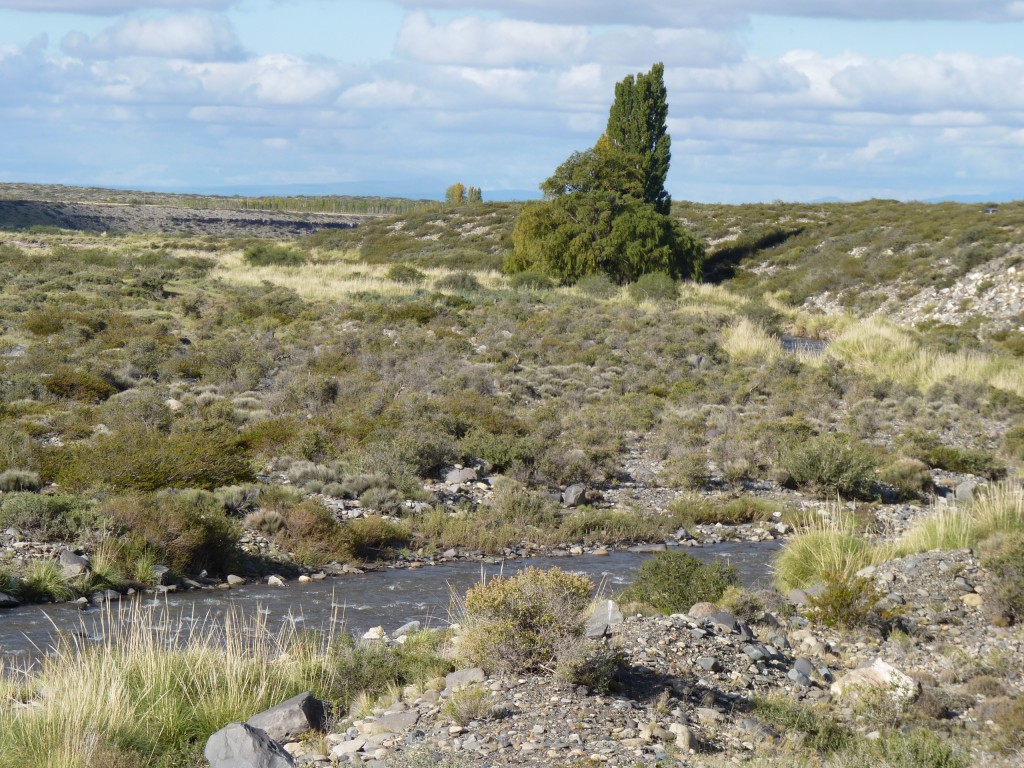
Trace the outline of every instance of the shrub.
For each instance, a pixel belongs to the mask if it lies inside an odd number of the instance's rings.
[[[257,243],[246,248],[243,255],[243,261],[250,266],[301,266],[306,260],[304,255],[299,251],[272,243]]]
[[[464,271],[458,271],[445,276],[434,282],[434,290],[445,291],[463,291],[468,292],[481,290],[482,286],[474,275]]]
[[[816,711],[807,704],[796,702],[782,695],[769,697],[756,697],[753,702],[753,714],[770,726],[784,732],[798,732],[804,734],[803,746],[825,755],[845,750],[854,741],[854,734],[846,728],[833,721],[827,714]]]
[[[469,589],[464,600],[464,619],[466,627],[459,646],[471,661],[492,670],[506,671],[513,674],[541,669],[554,660],[558,649],[567,639],[581,637],[585,622],[585,613],[594,585],[586,576],[569,573],[556,568],[546,570],[530,567],[511,577],[497,577]]]
[[[850,629],[870,626],[885,627],[896,615],[895,611],[879,609],[878,603],[884,596],[869,579],[861,577],[850,579],[826,573],[823,580],[824,588],[817,594],[809,597],[809,616],[826,626]]]
[[[410,534],[407,528],[402,524],[384,519],[378,516],[370,515],[351,521],[344,526],[344,532],[352,552],[360,559],[372,559],[382,556],[387,551],[407,545],[410,540]]]
[[[402,284],[413,284],[418,285],[426,281],[427,276],[424,272],[410,265],[398,263],[392,265],[387,272],[387,278],[392,281]]]
[[[574,685],[579,685],[597,693],[607,693],[616,687],[619,674],[626,662],[626,656],[622,650],[580,639],[558,650],[556,673],[559,677]]]
[[[1024,532],[1016,532],[992,537],[983,548],[988,550],[981,562],[992,577],[992,583],[986,593],[985,608],[993,622],[1001,625],[1010,624],[1018,624],[1024,621]]]
[[[0,473],[0,491],[7,493],[11,492],[26,491],[38,491],[42,486],[41,480],[39,474],[31,471],[16,469],[10,469]]]
[[[628,290],[631,297],[637,301],[652,301],[661,302],[674,301],[678,296],[678,284],[665,272],[652,272],[641,276],[633,283],[629,285]]]
[[[33,493],[13,493],[4,496],[0,502],[0,528],[14,527],[29,532],[47,541],[73,541],[84,532],[97,526],[101,519],[92,504],[73,496],[63,495],[46,496]]]
[[[707,565],[685,552],[661,552],[642,564],[633,583],[618,596],[621,601],[644,603],[662,613],[686,612],[695,603],[705,601],[716,602],[729,587],[739,584],[739,580],[735,566],[718,561]]]
[[[840,495],[848,498],[867,499],[876,498],[876,475],[877,459],[871,447],[846,434],[836,433],[820,435],[790,448],[782,457],[781,466],[798,486],[806,488],[823,497]]]
[[[1015,462],[1024,463],[1024,423],[1008,429],[1004,437],[1002,449],[1005,455]]]
[[[919,498],[930,492],[934,491],[934,482],[929,468],[925,463],[915,459],[899,459],[882,469],[879,476],[880,481],[892,487],[900,500],[907,500]]]
[[[142,426],[128,428],[119,433],[98,437],[95,442],[57,450],[47,457],[51,474],[61,484],[73,488],[102,486],[118,490],[154,491],[163,488],[198,488],[209,489],[252,480],[254,476],[248,453],[234,431],[227,426],[214,424],[165,434],[158,430]]]
[[[610,299],[619,294],[619,288],[607,275],[601,274],[591,274],[580,278],[575,284],[578,289],[585,294],[594,298],[603,299]]]
[[[823,582],[829,577],[840,579],[852,579],[858,570],[886,559],[886,550],[873,548],[870,543],[860,536],[837,527],[829,527],[804,531],[794,536],[774,558],[775,581],[781,592],[796,588],[803,589]]]
[[[178,574],[195,573],[205,569],[215,573],[226,574],[237,564],[239,531],[235,523],[228,518],[220,501],[211,493],[200,491],[167,491],[158,494],[115,497],[106,502],[103,509],[120,529],[125,540],[134,545],[133,550],[149,549],[166,565]]]
[[[926,463],[933,468],[954,472],[972,474],[995,480],[1006,476],[1006,466],[993,454],[986,450],[962,448],[944,445],[935,437],[919,432],[908,432],[901,441],[904,451],[909,455]]]
[[[554,288],[554,281],[549,277],[543,273],[535,270],[526,270],[513,274],[509,279],[509,285],[512,289],[543,290]]]
[[[441,715],[464,727],[473,721],[487,720],[492,717],[495,710],[493,694],[483,686],[475,685],[453,693],[442,708]]]
[[[102,377],[84,370],[65,366],[57,369],[53,374],[43,379],[43,385],[46,390],[59,398],[73,400],[85,403],[98,403],[107,399],[117,392],[117,388]]]
[[[285,524],[277,533],[275,538],[279,545],[293,553],[299,562],[312,566],[317,566],[336,560],[343,561],[353,559],[352,546],[342,527],[327,508],[316,499],[308,499],[281,512]]]

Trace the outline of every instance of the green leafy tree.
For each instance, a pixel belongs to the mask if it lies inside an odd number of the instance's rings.
[[[461,183],[456,183],[446,188],[445,199],[446,204],[459,204],[467,202],[467,188]]]
[[[671,158],[671,139],[667,132],[667,117],[668,113],[667,94],[663,79],[664,65],[657,62],[648,73],[628,76],[615,86],[615,99],[610,109],[606,131],[606,135],[613,145],[630,154],[642,178],[644,200],[654,205],[658,212],[666,215],[670,213],[671,199],[664,187]]]
[[[504,264],[508,273],[537,270],[569,284],[589,274],[603,273],[622,284],[652,272],[665,272],[674,279],[699,279],[704,247],[667,214],[671,201],[663,186],[669,161],[669,140],[665,126],[667,106],[662,78],[663,66],[658,64],[646,75],[628,77],[616,86],[616,99],[609,113],[609,132],[601,136],[593,148],[570,155],[541,186],[546,200],[525,205],[513,233],[514,249]]]
[[[478,187],[470,186],[467,191],[467,202],[471,204],[482,202],[482,190]]]

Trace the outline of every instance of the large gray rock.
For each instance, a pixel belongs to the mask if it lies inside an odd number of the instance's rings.
[[[486,679],[486,675],[482,669],[475,667],[460,670],[450,673],[445,677],[446,688],[453,690],[465,687],[474,683],[483,683]]]
[[[61,567],[62,577],[66,579],[71,579],[82,575],[88,572],[90,568],[89,561],[85,558],[68,549],[62,549],[59,555],[59,563]]]
[[[387,713],[381,716],[367,726],[369,735],[388,733],[400,733],[409,729],[416,725],[419,719],[419,713],[413,709],[408,711]]]
[[[17,607],[21,604],[16,598],[0,591],[0,609]]]
[[[567,507],[578,507],[585,499],[587,487],[582,483],[579,483],[568,486],[562,494],[562,503]]]
[[[588,620],[585,631],[586,638],[599,639],[609,635],[623,623],[623,616],[617,603],[612,600],[601,600],[596,605]]]
[[[879,657],[849,672],[831,685],[831,693],[838,698],[856,698],[861,694],[868,691],[878,691],[888,696],[894,703],[902,705],[912,702],[919,694],[920,684]]]
[[[445,477],[445,483],[449,485],[455,485],[477,481],[477,471],[473,468],[463,468],[461,469],[454,469],[448,472]]]
[[[981,484],[972,480],[965,480],[957,485],[955,492],[955,499],[958,504],[970,504],[974,499],[976,493]]]
[[[309,692],[305,692],[289,699],[269,709],[255,715],[247,721],[250,726],[264,730],[268,736],[276,741],[290,740],[299,734],[312,730],[321,730],[325,727],[328,713],[325,703],[319,700]]]
[[[247,724],[235,722],[212,734],[207,742],[204,753],[212,768],[294,768],[295,764],[294,759],[281,745],[274,741],[263,731]]]

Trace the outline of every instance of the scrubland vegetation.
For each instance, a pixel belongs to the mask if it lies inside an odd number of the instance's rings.
[[[1024,363],[1015,330],[990,324],[908,327],[865,315],[884,293],[936,286],[993,259],[1010,265],[1021,226],[1014,204],[985,219],[974,206],[920,206],[874,202],[847,206],[675,206],[673,212],[708,245],[707,283],[675,282],[663,274],[623,285],[596,274],[566,285],[539,271],[505,275],[517,205],[494,203],[428,208],[291,241],[24,231],[0,233],[0,528],[83,549],[92,556],[89,574],[68,580],[52,562],[23,567],[0,561],[0,591],[30,600],[63,599],[101,589],[152,585],[157,563],[187,574],[261,574],[280,567],[242,549],[242,534],[257,530],[299,567],[459,549],[499,554],[526,541],[539,546],[657,541],[681,526],[781,520],[800,529],[775,563],[779,587],[825,586],[807,611],[822,623],[843,627],[899,618],[873,612],[878,597],[855,576],[867,566],[928,549],[974,547],[1000,585],[985,606],[996,624],[1020,623],[1024,524],[1019,483],[1024,456]],[[222,644],[227,628],[210,626],[210,638],[184,650],[160,647],[160,637],[146,632],[79,653],[69,648],[48,658],[38,674],[2,683],[5,701],[32,700],[38,690],[76,690],[76,696],[48,696],[43,710],[0,706],[0,753],[9,764],[30,762],[51,744],[52,765],[184,765],[196,751],[189,738],[306,688],[348,707],[358,690],[421,682],[451,668],[427,640],[392,649],[353,647],[345,638],[273,637],[258,627],[244,633],[254,645]],[[608,684],[617,662],[577,643],[584,587],[553,575],[555,582],[500,582],[465,599],[479,632],[465,648],[474,662],[560,670],[568,679]],[[717,599],[741,615],[758,607],[725,570],[710,572],[664,558],[653,563],[627,598],[670,612],[698,599]],[[625,460],[632,452],[660,468],[656,482],[675,498],[665,509],[562,509],[552,494],[577,481],[599,489],[628,479]],[[997,481],[971,505],[925,515],[905,535],[883,541],[863,510],[881,500],[929,504],[938,471]],[[534,606],[558,647],[527,643],[537,655],[519,661],[501,649],[524,638],[504,603],[561,591],[565,601],[552,616]],[[457,462],[499,476],[488,504],[445,504],[423,488]],[[835,502],[831,514],[818,520],[743,493],[753,483],[773,483]],[[814,713],[764,701],[759,715],[826,741],[853,737],[825,726]],[[881,742],[850,741],[863,763],[887,750],[918,754],[938,748],[893,733]],[[822,354],[783,351],[784,332],[830,340]],[[326,502],[359,499],[364,517],[340,520]],[[845,309],[827,315],[802,302],[828,290]],[[673,595],[680,581],[707,591]],[[710,502],[711,489],[737,498]]]

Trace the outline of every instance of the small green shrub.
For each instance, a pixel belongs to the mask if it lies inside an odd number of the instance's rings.
[[[57,397],[89,404],[99,403],[107,399],[117,392],[117,388],[102,377],[84,370],[65,366],[54,371],[52,375],[43,378],[43,385],[46,390]]]
[[[554,281],[548,276],[541,272],[533,270],[527,270],[513,274],[509,279],[509,286],[515,290],[546,290],[554,287]]]
[[[1010,624],[1015,625],[1024,622],[1024,532],[1012,532],[994,536],[983,544],[984,555],[982,559],[982,563],[991,576],[992,583],[986,593],[985,608],[991,620],[1000,625]]]
[[[678,284],[665,272],[652,272],[641,276],[633,283],[628,286],[629,295],[636,301],[646,301],[667,302],[676,300],[678,296]]]
[[[37,472],[17,469],[10,469],[0,473],[0,491],[6,493],[24,491],[38,491],[42,486],[41,478]]]
[[[619,594],[620,601],[644,603],[664,614],[687,611],[695,603],[704,601],[715,602],[721,597],[728,587],[739,584],[736,567],[719,561],[707,564],[684,552],[660,552],[642,564],[633,583]]]
[[[559,649],[556,670],[558,677],[574,685],[584,686],[591,691],[603,694],[616,689],[619,675],[626,662],[626,655],[622,650],[589,641],[580,640],[569,644],[568,648]]]
[[[954,472],[972,474],[996,480],[1006,476],[1006,466],[992,453],[986,450],[963,448],[943,445],[936,437],[919,432],[908,432],[901,441],[904,451],[910,456],[920,460],[934,468]]]
[[[769,697],[756,697],[753,702],[753,713],[766,724],[783,732],[795,731],[804,734],[803,746],[824,755],[844,751],[854,740],[855,736],[851,731],[835,722],[827,713],[820,712],[805,704],[796,702],[780,695]]]
[[[917,499],[935,490],[934,482],[927,464],[916,459],[900,459],[883,468],[878,476],[881,482],[892,487],[900,500]]]
[[[297,250],[271,243],[257,243],[246,248],[243,255],[243,261],[250,266],[300,266],[305,263],[306,259],[303,253]]]
[[[846,434],[836,433],[821,435],[792,446],[782,457],[781,465],[796,485],[808,489],[822,497],[841,496],[846,498],[871,499],[877,497],[877,457],[870,446]]]
[[[1013,461],[1020,463],[1024,463],[1024,424],[1020,424],[1009,429],[1005,433],[1002,447],[1003,453]]]
[[[462,271],[458,271],[445,276],[434,282],[434,289],[440,291],[458,291],[469,292],[482,290],[482,286],[475,276],[468,272]]]
[[[0,501],[0,528],[14,527],[30,533],[47,541],[71,541],[101,524],[101,517],[97,513],[94,504],[73,496],[63,495],[46,496],[33,493],[12,493],[4,495]]]
[[[357,558],[368,560],[383,557],[391,551],[405,546],[409,543],[411,536],[405,525],[373,515],[369,515],[349,522],[343,528],[351,550]]]
[[[580,278],[575,284],[578,289],[585,294],[594,298],[601,299],[609,299],[618,295],[620,289],[607,275],[599,273],[594,273]]]
[[[448,699],[442,708],[441,715],[464,727],[474,721],[490,720],[494,711],[494,699],[492,693],[484,687],[478,685],[474,685],[467,688],[454,692]]]
[[[426,273],[408,264],[397,263],[390,266],[387,272],[387,278],[392,281],[402,284],[418,285],[424,283],[427,277]]]
[[[348,536],[329,510],[321,503],[314,499],[308,499],[279,512],[284,522],[284,526],[276,531],[275,539],[280,546],[292,552],[299,562],[312,566],[318,566],[333,561],[344,561],[353,559],[354,553]]]
[[[464,600],[465,628],[459,646],[472,662],[489,669],[518,673],[542,669],[554,660],[558,649],[569,639],[581,637],[585,622],[585,613],[593,588],[590,578],[556,569],[544,570],[530,567],[511,577],[499,576],[469,589]]]
[[[852,579],[857,571],[885,557],[885,552],[872,547],[870,542],[858,535],[844,530],[830,528],[803,531],[792,538],[773,560],[776,584],[782,592],[794,588],[803,589],[824,582],[829,575],[842,579]]]
[[[877,604],[884,596],[869,579],[860,577],[850,579],[832,574],[825,574],[823,581],[824,588],[817,594],[809,597],[809,605],[808,614],[815,620],[827,626],[845,629],[852,629],[871,626],[878,628],[885,628],[898,614],[894,609],[880,609]]]
[[[228,518],[219,499],[211,493],[200,491],[169,491],[156,494],[113,497],[104,504],[103,511],[110,516],[133,552],[149,549],[166,565],[179,574],[196,573],[204,569],[213,573],[226,574],[237,564],[239,531],[235,523]]]

